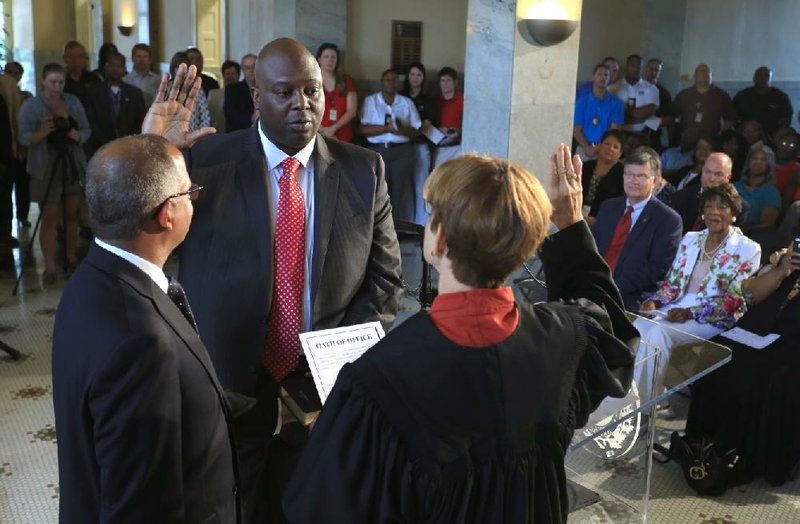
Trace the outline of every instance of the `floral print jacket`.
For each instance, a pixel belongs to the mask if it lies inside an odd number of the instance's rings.
[[[698,304],[689,308],[693,313],[697,322],[710,324],[721,329],[729,329],[744,313],[746,308],[742,290],[742,283],[758,269],[761,252],[760,245],[744,236],[739,228],[733,226],[731,233],[725,245],[715,254],[706,277],[702,280],[697,294]],[[686,293],[695,265],[708,236],[708,229],[698,232],[688,232],[682,240],[675,258],[665,280],[659,284],[657,293],[649,298],[661,306],[675,302]]]

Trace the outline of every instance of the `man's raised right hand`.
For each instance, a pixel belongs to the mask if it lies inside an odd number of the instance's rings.
[[[197,74],[196,67],[180,64],[175,74],[175,79],[168,94],[169,76],[164,74],[154,101],[145,117],[141,132],[160,135],[180,149],[191,147],[198,140],[217,131],[212,127],[205,127],[189,132],[189,123],[194,105],[201,86],[201,81]]]

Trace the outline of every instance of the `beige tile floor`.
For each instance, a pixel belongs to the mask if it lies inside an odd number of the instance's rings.
[[[26,268],[19,297],[10,296],[17,273],[11,270],[0,271],[0,339],[24,353],[21,361],[12,361],[0,352],[0,524],[43,524],[57,521],[58,481],[56,458],[56,435],[53,416],[50,350],[53,320],[64,281],[63,276],[52,288],[42,289],[38,274],[41,270],[40,253],[35,249],[36,263]],[[800,523],[800,480],[776,489],[759,480],[735,489],[716,499],[703,499],[692,495],[674,464],[656,465],[653,471],[652,498],[648,522],[659,523],[724,524],[764,523],[769,524]],[[642,479],[641,463],[634,462],[623,467],[616,463],[587,457],[587,466],[597,470],[595,482],[609,491],[616,491],[624,501],[628,491]],[[613,517],[621,513],[614,502],[596,506],[569,522],[603,523],[621,521]],[[420,274],[419,246],[407,240],[402,246],[406,281],[416,287]],[[678,400],[678,420],[661,424],[657,432],[660,439],[667,440],[672,428],[682,428],[687,402]],[[418,308],[410,294],[406,297],[402,318],[406,318]],[[19,255],[14,251],[16,263],[19,268]]]

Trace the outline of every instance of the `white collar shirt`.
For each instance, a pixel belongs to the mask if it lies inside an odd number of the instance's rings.
[[[312,156],[317,139],[316,134],[309,143],[293,156],[300,162],[297,177],[297,181],[303,195],[305,211],[305,257],[302,331],[311,331],[312,325],[311,275],[314,245],[315,188],[315,168]],[[283,173],[282,162],[289,156],[267,138],[259,123],[258,130],[260,139],[266,162],[268,201],[270,208],[272,229],[273,249],[274,243],[277,211],[280,194],[279,180]]]
[[[421,119],[414,103],[410,98],[396,93],[391,105],[386,103],[382,93],[378,92],[366,98],[362,107],[360,120],[362,124],[371,125],[385,125],[387,119],[392,119],[397,127],[401,125],[408,126],[418,130],[421,126]],[[411,142],[409,137],[392,133],[386,133],[366,138],[371,144],[405,143]]]
[[[99,238],[95,238],[95,243],[100,247],[113,254],[118,256],[134,265],[150,277],[157,286],[166,294],[168,289],[168,280],[162,269],[156,265],[138,256],[123,249],[103,241]]]

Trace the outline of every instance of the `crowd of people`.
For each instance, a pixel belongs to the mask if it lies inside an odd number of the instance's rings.
[[[702,63],[695,70],[695,82],[672,99],[668,91],[657,83],[663,63],[657,59],[648,60],[642,79],[642,57],[633,54],[627,58],[621,79],[613,78],[620,65],[612,56],[594,67],[592,80],[579,87],[575,109],[573,138],[582,157],[587,159],[583,174],[584,217],[591,226],[599,250],[608,264],[628,310],[649,318],[634,323],[642,338],[634,380],[643,403],[664,392],[664,377],[672,349],[699,336],[735,348],[732,362],[722,371],[701,380],[693,394],[687,433],[695,437],[706,435],[727,451],[735,449],[741,458],[735,482],[746,482],[759,473],[778,486],[792,477],[800,459],[800,434],[794,426],[800,399],[786,381],[798,378],[797,362],[783,337],[794,329],[787,306],[797,294],[798,249],[791,244],[800,233],[798,134],[789,126],[793,111],[787,95],[771,85],[771,70],[761,66],[754,72],[753,85],[732,97],[712,82],[712,68]],[[758,353],[741,341],[733,341],[722,334],[734,326],[765,337],[769,333],[782,335],[768,353]],[[671,418],[675,413],[667,399],[658,404],[658,415]],[[759,266],[771,260],[765,269],[778,268],[758,277]],[[777,437],[768,428],[789,427]],[[748,385],[742,393],[737,379]],[[660,360],[651,356],[660,350]]]
[[[57,277],[56,245],[59,228],[63,228],[66,255],[64,269],[69,276],[77,263],[76,249],[79,228],[88,239],[92,234],[86,222],[80,187],[89,158],[101,147],[115,138],[139,134],[147,108],[153,103],[162,77],[154,71],[150,46],[141,42],[131,48],[130,68],[114,44],[105,44],[99,49],[98,68],[90,72],[85,46],[72,40],[64,46],[63,64],[47,63],[38,79],[42,88],[40,96],[20,92],[17,86],[23,74],[22,65],[10,61],[2,77],[9,122],[12,138],[3,144],[14,144],[14,151],[8,154],[17,173],[2,190],[3,218],[0,222],[0,244],[17,248],[18,240],[12,235],[11,192],[16,178],[17,219],[21,227],[29,227],[28,212],[30,199],[42,206],[40,243],[46,260],[42,278],[45,285],[53,284]],[[359,103],[354,80],[341,71],[338,46],[325,42],[315,54],[323,75],[326,106],[320,133],[344,141],[365,145],[377,151],[384,159],[395,219],[423,225],[427,219],[421,195],[422,185],[433,167],[459,154],[464,95],[457,88],[458,73],[447,66],[439,73],[440,92],[429,95],[424,64],[416,63],[406,73],[405,89],[399,93],[398,71],[388,70],[381,76],[381,90]],[[239,62],[228,60],[221,65],[222,84],[204,71],[203,53],[196,47],[174,53],[168,65],[171,80],[180,64],[194,65],[202,82],[193,108],[189,126],[191,132],[213,127],[220,133],[250,128],[258,121],[259,111],[254,102],[256,55],[247,53]],[[32,100],[23,104],[25,95]]]
[[[26,197],[40,204],[45,286],[56,281],[58,229],[62,228],[69,280],[57,315],[53,343],[54,404],[59,435],[60,510],[63,521],[155,519],[236,522],[313,522],[322,506],[338,521],[566,521],[567,500],[562,459],[572,434],[606,396],[623,397],[633,380],[645,401],[659,394],[671,349],[694,335],[734,347],[733,362],[698,382],[686,432],[707,435],[741,454],[740,482],[759,474],[778,485],[788,480],[800,459],[800,429],[793,426],[776,438],[765,433],[798,422],[800,363],[790,344],[797,332],[800,256],[790,240],[800,233],[800,137],[788,126],[793,110],[785,94],[770,86],[770,69],[756,69],[753,86],[732,97],[713,84],[710,66],[697,65],[694,85],[672,97],[658,82],[662,62],[631,55],[619,80],[620,63],[608,56],[578,90],[573,133],[576,157],[563,144],[552,153],[546,191],[530,172],[503,159],[461,153],[464,96],[453,67],[439,69],[434,95],[423,63],[410,64],[401,88],[398,70],[383,71],[379,90],[359,101],[354,80],[342,71],[338,46],[326,42],[313,54],[293,39],[277,39],[255,54],[221,64],[222,84],[204,71],[203,54],[197,47],[174,53],[164,78],[153,72],[150,47],[137,43],[131,51],[132,69],[113,44],[101,47],[97,71],[88,71],[86,49],[76,41],[64,46],[64,63],[43,66],[40,95],[26,97],[16,88],[24,70],[12,61],[1,76],[9,149],[18,169],[17,220],[27,226]],[[361,359],[345,367],[310,437],[277,401],[282,381],[308,373],[298,333],[379,320],[387,330],[395,320],[402,286],[397,220],[424,225],[423,255],[437,270],[439,295],[430,307],[393,331]],[[517,302],[505,280],[538,249],[545,268],[550,302],[533,306]],[[761,336],[780,334],[764,353],[720,337],[734,325]],[[11,184],[1,196],[0,241],[11,244]],[[80,225],[95,235],[84,264],[76,251]],[[163,263],[180,244],[179,279],[166,278]],[[632,365],[655,347],[664,352],[658,369]],[[629,323],[625,310],[653,318]],[[545,236],[551,221],[559,232]]]

